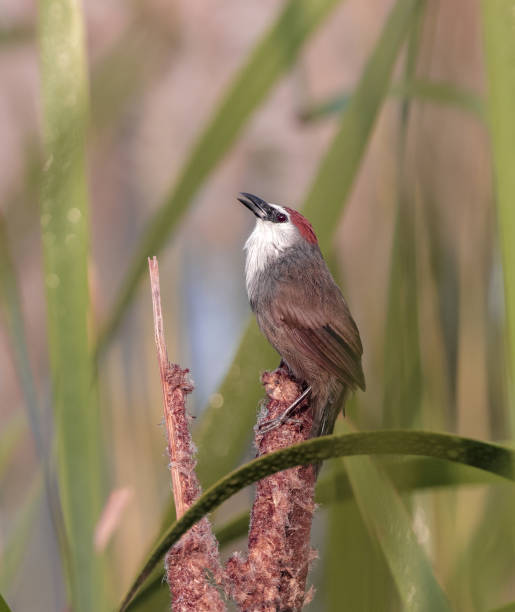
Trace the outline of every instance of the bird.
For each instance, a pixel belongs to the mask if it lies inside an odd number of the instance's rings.
[[[313,422],[310,437],[332,434],[337,417],[349,393],[359,388],[365,391],[365,381],[362,365],[363,348],[358,328],[351,314],[348,306],[323,257],[313,228],[309,221],[295,209],[267,202],[254,194],[242,192],[237,199],[256,216],[255,227],[246,242],[245,280],[250,306],[255,315],[260,329],[294,377],[306,387],[296,400],[277,418],[261,425],[260,432],[265,433],[287,421],[298,406],[309,396],[313,412]]]

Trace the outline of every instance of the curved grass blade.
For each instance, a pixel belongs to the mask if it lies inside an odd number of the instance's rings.
[[[411,519],[403,502],[387,476],[374,462],[371,457],[350,457],[340,460],[344,464],[359,510],[371,536],[380,547],[394,580],[403,608],[415,612],[439,610],[443,612],[451,610],[449,602],[437,580],[425,552],[418,542],[412,528]],[[346,422],[342,430],[348,432],[352,429]]]
[[[205,179],[220,161],[233,143],[248,118],[266,97],[277,80],[293,63],[303,43],[340,0],[290,0],[275,23],[256,46],[249,59],[239,72],[200,138],[192,150],[175,186],[149,224],[133,257],[115,304],[99,337],[97,353],[101,353],[116,329],[134,293],[144,271],[149,254],[158,254],[171,232],[176,226]]]
[[[401,492],[421,491],[431,488],[498,484],[505,481],[503,478],[478,469],[437,459],[423,458],[411,458],[404,461],[382,466],[396,489]],[[344,503],[352,499],[352,488],[348,477],[345,471],[339,470],[334,476],[321,478],[317,483],[316,492],[316,504],[326,505],[334,503]],[[221,549],[248,533],[250,515],[248,511],[243,511],[225,524],[215,528],[215,536]],[[164,587],[166,596],[169,600],[169,592],[166,586],[163,587],[164,573],[160,570],[151,576],[127,609],[134,612],[138,610],[154,591]]]
[[[488,83],[488,115],[493,154],[499,229],[503,263],[505,304],[506,308],[508,361],[510,370],[511,420],[511,435],[515,437],[515,376],[514,372],[515,364],[515,243],[513,236],[515,225],[515,210],[513,204],[515,196],[515,174],[513,170],[515,166],[515,115],[513,111],[513,101],[515,97],[515,44],[513,2],[509,0],[482,0],[482,9],[483,25]]]
[[[105,609],[99,560],[93,549],[94,529],[100,506],[101,488],[100,439],[99,418],[93,388],[93,372],[88,335],[89,300],[87,271],[89,238],[85,159],[85,147],[88,113],[88,93],[84,47],[81,5],[73,0],[40,0],[39,26],[43,115],[44,166],[42,180],[41,220],[47,307],[48,334],[56,428],[59,491],[71,560],[64,563],[74,608],[77,612]]]
[[[169,530],[158,544],[124,600],[120,610],[125,610],[130,601],[146,578],[167,550],[197,521],[241,489],[271,474],[298,465],[305,465],[322,461],[333,457],[375,454],[386,455],[414,455],[431,457],[464,464],[484,470],[511,480],[515,480],[515,450],[491,443],[447,434],[418,431],[394,430],[333,435],[314,439],[289,447],[254,460],[229,474],[207,490],[199,499]]]

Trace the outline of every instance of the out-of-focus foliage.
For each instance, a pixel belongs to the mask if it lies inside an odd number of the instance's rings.
[[[242,190],[303,208],[316,229],[323,252],[336,268],[363,337],[367,391],[353,399],[347,412],[359,430],[375,429],[372,446],[360,447],[367,435],[310,442],[299,456],[285,452],[286,461],[303,461],[314,448],[325,456],[366,452],[424,453],[441,459],[381,456],[328,460],[316,492],[322,507],[313,544],[321,553],[312,573],[318,591],[310,609],[323,611],[423,609],[512,610],[515,597],[515,485],[493,474],[501,470],[477,449],[512,454],[514,414],[513,377],[515,341],[513,219],[515,148],[515,48],[513,3],[506,0],[471,2],[293,0],[284,3],[190,2],[77,3],[70,0],[40,0],[38,15],[20,12],[14,0],[6,0],[6,16],[0,15],[0,122],[4,122],[0,147],[0,288],[2,321],[0,439],[0,591],[15,609],[113,610],[157,544],[258,476],[253,467],[208,494],[198,508],[175,524],[159,422],[161,409],[148,294],[143,303],[137,290],[147,256],[162,251],[162,283],[170,357],[189,367],[208,403],[193,423],[200,477],[205,490],[251,456],[250,439],[260,396],[259,373],[279,362],[253,322],[247,325],[241,247],[251,221],[232,199]],[[214,513],[215,529],[227,549],[245,535],[250,497],[241,492]],[[168,593],[159,566],[129,608],[140,612],[169,609]],[[205,382],[198,364],[226,375]],[[413,429],[445,431],[458,437],[440,437]],[[492,469],[489,474],[441,458]],[[125,505],[115,505],[120,491]]]
[[[39,27],[42,93],[44,163],[41,192],[41,223],[47,310],[49,351],[56,433],[59,490],[66,538],[63,553],[68,589],[75,608],[83,612],[107,607],[103,595],[101,566],[94,552],[94,529],[100,515],[102,471],[99,416],[93,384],[93,369],[88,329],[90,299],[87,275],[89,251],[89,212],[86,182],[85,150],[89,103],[84,49],[82,14],[79,4],[70,0],[43,0],[40,4],[40,23]]]

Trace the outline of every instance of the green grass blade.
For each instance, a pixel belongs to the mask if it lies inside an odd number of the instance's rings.
[[[358,507],[371,536],[378,544],[382,551],[395,583],[404,608],[414,612],[421,611],[450,610],[449,603],[434,574],[426,554],[418,542],[411,526],[411,519],[400,497],[385,473],[379,469],[370,457],[354,457],[341,460],[345,466]],[[346,425],[343,430],[349,432],[351,427]]]
[[[423,4],[422,0],[398,0],[389,16],[378,41],[366,65],[358,86],[342,118],[340,127],[318,171],[317,176],[311,188],[303,209],[307,217],[317,221],[316,230],[320,243],[327,245],[335,227],[335,223],[342,211],[342,206],[350,192],[364,153],[379,110],[388,92],[391,75],[402,45]]]
[[[447,434],[420,431],[392,430],[334,435],[317,438],[272,453],[254,460],[227,475],[208,489],[186,513],[168,530],[154,550],[130,590],[124,602],[123,609],[130,601],[146,578],[169,548],[196,522],[241,489],[271,474],[294,466],[314,463],[334,457],[374,454],[385,455],[410,455],[425,456],[460,463],[485,470],[511,480],[515,480],[515,450],[491,443]]]
[[[509,359],[511,392],[511,432],[515,436],[515,393],[514,389],[515,381],[514,369],[515,365],[515,242],[513,238],[515,231],[515,209],[513,205],[515,197],[515,115],[513,111],[513,102],[515,98],[515,38],[514,34],[515,20],[512,0],[483,0],[482,5],[483,24],[488,82],[487,104],[494,162],[498,217],[503,262],[506,315],[508,334],[507,346]]]
[[[56,428],[59,489],[67,537],[70,547],[70,562],[65,565],[74,610],[80,611],[105,609],[102,599],[101,576],[98,560],[93,549],[93,533],[100,506],[100,434],[97,408],[92,386],[93,374],[88,335],[89,300],[87,274],[89,238],[85,159],[85,146],[88,111],[88,96],[81,5],[71,0],[41,0],[39,16],[44,148],[45,161],[42,182],[41,219],[47,305],[48,338]]]
[[[249,59],[236,76],[234,81],[191,153],[181,173],[176,185],[149,224],[131,262],[121,290],[111,313],[100,335],[97,352],[102,351],[117,327],[134,293],[138,283],[146,268],[147,256],[158,253],[184,213],[206,178],[227,152],[247,120],[265,98],[279,78],[293,63],[300,49],[309,36],[337,4],[340,0],[290,0],[277,20],[253,50]]]

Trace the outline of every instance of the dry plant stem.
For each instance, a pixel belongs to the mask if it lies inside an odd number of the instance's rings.
[[[306,581],[310,561],[317,555],[310,549],[310,531],[315,506],[314,501],[315,470],[313,465],[289,469],[264,479],[258,483],[255,500],[252,511],[248,545],[249,551],[246,558],[236,554],[229,559],[226,566],[227,590],[243,611],[265,610],[272,611],[300,610],[311,598],[311,591],[306,593]],[[312,424],[312,414],[305,401],[299,408],[293,418],[281,426],[262,435],[256,427],[255,440],[259,456],[309,438]],[[302,389],[284,368],[275,371],[263,373],[262,380],[269,398],[260,420],[264,422],[279,416],[300,394]]]
[[[185,405],[186,397],[193,389],[189,376],[189,371],[169,363],[164,336],[160,296],[159,272],[157,260],[154,256],[149,262],[153,307],[155,335],[160,370],[172,484],[177,516],[179,519],[198,497],[201,490],[195,471],[194,449],[189,431]],[[189,531],[167,554],[165,561],[166,573],[172,599],[172,609],[179,612],[208,610],[221,611],[225,610],[225,605],[213,583],[221,584],[223,574],[219,559],[218,545],[213,535],[208,521],[205,517]]]

